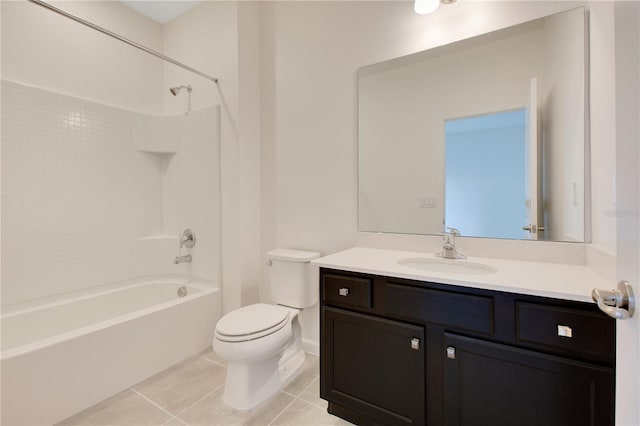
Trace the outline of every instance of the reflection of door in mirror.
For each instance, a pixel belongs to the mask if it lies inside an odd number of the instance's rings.
[[[522,227],[527,215],[525,204],[527,181],[525,163],[527,155],[526,130],[526,108],[448,120],[445,121],[445,225],[458,228],[462,235],[485,237],[519,239],[523,237]]]
[[[540,210],[540,152],[538,98],[538,81],[535,77],[530,80],[529,100],[526,115],[526,159],[525,163],[526,167],[526,220],[522,229],[525,231],[524,239],[535,240],[539,240],[539,233],[544,231],[542,224]]]

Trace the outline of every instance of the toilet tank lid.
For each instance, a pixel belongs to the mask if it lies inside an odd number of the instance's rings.
[[[321,256],[320,252],[304,251],[300,250],[284,249],[275,249],[267,252],[267,258],[274,260],[283,260],[297,262],[308,262]]]

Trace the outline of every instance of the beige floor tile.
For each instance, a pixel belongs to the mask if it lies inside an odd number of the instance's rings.
[[[267,425],[277,417],[295,398],[282,392],[278,392],[275,396],[252,410],[246,411],[238,411],[228,406],[222,401],[223,389],[219,389],[191,407],[178,417],[187,424],[196,426],[203,425],[263,425]]]
[[[144,425],[160,425],[172,417],[169,414],[152,404],[139,395],[130,390],[126,390],[57,424],[60,425]]]
[[[298,397],[313,381],[319,377],[319,359],[317,356],[306,354],[305,360],[300,372],[298,374],[296,378],[286,386],[283,390],[292,395]]]
[[[281,415],[276,418],[272,425],[311,426],[317,426],[350,425],[352,424],[335,416],[328,414],[325,410],[301,400],[297,399],[294,403],[287,408]]]
[[[303,400],[319,407],[326,410],[328,405],[327,401],[320,398],[319,393],[320,395],[319,389],[320,383],[319,378],[306,388],[299,398]]]
[[[186,424],[182,421],[179,419],[175,417],[172,417],[172,418],[163,424],[163,426],[185,426]]]
[[[223,385],[226,377],[226,368],[197,356],[176,365],[135,386],[135,390],[164,409],[175,415],[181,412],[207,394]]]

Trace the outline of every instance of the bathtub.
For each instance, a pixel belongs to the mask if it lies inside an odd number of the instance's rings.
[[[165,278],[114,286],[80,294],[60,300],[3,308],[2,320],[1,385],[1,424],[6,425],[46,425],[60,421],[185,359],[211,346],[216,322],[220,315],[220,292],[214,287],[176,278]],[[186,295],[180,298],[177,293],[181,287],[186,287]]]

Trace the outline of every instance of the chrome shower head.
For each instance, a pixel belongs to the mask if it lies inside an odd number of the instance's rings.
[[[192,86],[190,85],[187,86],[183,85],[179,85],[181,86],[173,87],[172,87],[169,89],[171,94],[174,96],[177,96],[181,89],[186,88],[188,93],[191,93],[192,89]]]

